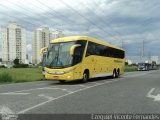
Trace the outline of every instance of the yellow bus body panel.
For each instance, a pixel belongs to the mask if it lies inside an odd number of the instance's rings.
[[[118,70],[118,69],[120,70],[120,74],[123,74],[124,72],[125,57],[124,59],[107,57],[91,55],[87,57],[85,57],[85,55],[88,43],[87,42],[86,47],[84,53],[83,59],[81,63],[78,64],[67,68],[61,69],[53,69],[45,67],[45,78],[49,80],[69,80],[69,81],[73,80],[82,79],[84,71],[84,70],[88,69],[89,71],[89,77],[92,78],[108,76],[113,74],[113,70],[115,69]],[[51,43],[66,42],[80,40],[84,40],[94,42],[103,45],[125,51],[122,49],[117,47],[103,41],[100,41],[96,39],[85,36],[73,36],[71,37],[67,37],[55,39],[51,41]],[[65,72],[68,71],[70,72]],[[62,73],[64,74],[59,74]]]

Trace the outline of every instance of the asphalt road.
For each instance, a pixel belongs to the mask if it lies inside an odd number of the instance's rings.
[[[93,79],[86,83],[82,83],[78,81],[65,83],[66,84],[61,84],[56,81],[43,81],[39,82],[23,83],[4,85],[0,85],[0,113],[27,114],[75,114],[110,113],[125,113],[130,114],[137,113],[160,113],[160,70],[155,70],[153,71],[143,71],[137,72],[127,73],[119,78],[115,79],[111,79],[110,77],[104,78]]]

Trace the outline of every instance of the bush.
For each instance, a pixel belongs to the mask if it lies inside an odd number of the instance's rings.
[[[13,80],[12,74],[11,76],[8,72],[3,72],[1,73],[0,74],[0,81],[1,83],[8,82],[12,82]]]
[[[0,65],[0,68],[5,68],[5,66],[4,65]]]
[[[137,66],[130,65],[132,66],[126,65],[125,68],[125,72],[130,72],[137,71]]]
[[[128,65],[128,62],[125,62],[125,65]]]
[[[16,68],[28,68],[30,66],[27,64],[17,64],[12,67]]]

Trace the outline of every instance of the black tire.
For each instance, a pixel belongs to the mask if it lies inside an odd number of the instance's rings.
[[[120,75],[120,70],[118,68],[117,73],[117,79]]]
[[[60,83],[65,83],[67,81],[63,80],[59,80]]]
[[[115,69],[113,72],[112,78],[116,78],[117,77],[117,73]]]
[[[89,77],[89,72],[87,71],[86,70],[83,74],[82,82],[84,82],[84,83],[88,81]]]
[[[149,69],[150,68],[146,67],[146,71],[149,71]]]

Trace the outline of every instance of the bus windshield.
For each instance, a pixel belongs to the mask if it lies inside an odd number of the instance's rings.
[[[46,55],[45,62],[46,62],[45,66],[49,68],[63,68],[71,66],[76,64],[80,62],[81,62],[83,56],[84,48],[85,48],[82,40],[78,40],[80,41],[65,42],[61,43],[56,43],[50,44],[49,48],[48,46],[48,51]],[[76,48],[75,47],[74,54],[72,57],[70,54],[70,48],[74,45],[76,44],[81,44],[81,46]]]

